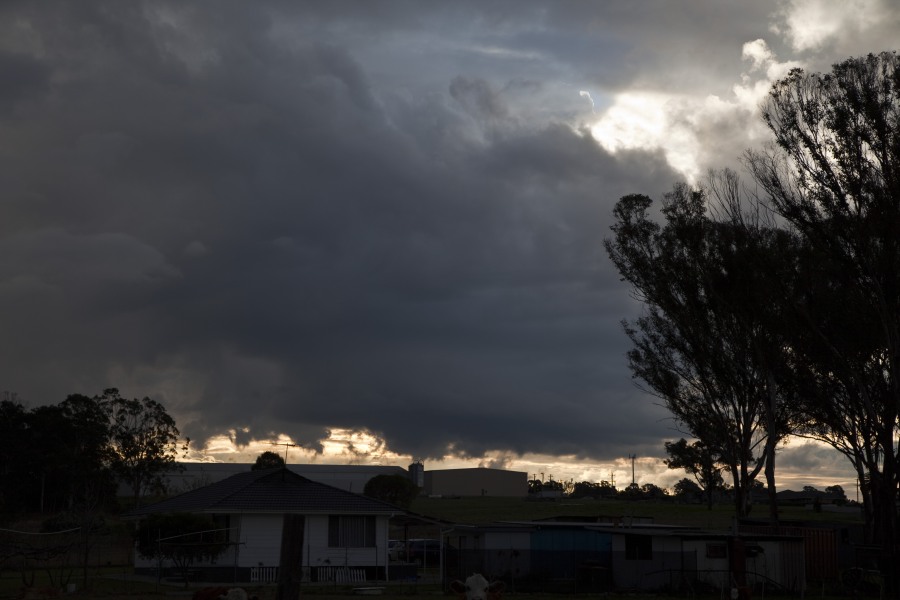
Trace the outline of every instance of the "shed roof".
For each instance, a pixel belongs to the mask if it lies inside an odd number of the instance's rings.
[[[197,512],[222,514],[244,512],[259,513],[338,514],[342,513],[391,515],[405,513],[403,509],[381,501],[310,480],[282,467],[272,469],[243,472],[211,484],[150,505],[140,507],[126,513],[126,517],[139,517],[154,513]]]
[[[638,524],[626,527],[612,525],[607,523],[582,522],[524,521],[500,521],[489,524],[471,525],[455,525],[453,529],[458,532],[477,532],[481,533],[492,532],[549,530],[576,530],[618,535],[653,537],[673,537],[685,540],[725,540],[737,537],[746,541],[777,540],[802,540],[802,536],[795,534],[781,534],[742,532],[736,535],[732,532],[704,531],[692,526],[649,524]]]

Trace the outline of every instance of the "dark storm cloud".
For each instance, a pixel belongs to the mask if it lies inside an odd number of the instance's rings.
[[[184,433],[198,440],[224,433],[240,444],[283,434],[319,450],[330,428],[365,430],[383,436],[392,451],[420,457],[498,455],[497,461],[528,451],[608,460],[628,453],[659,454],[662,440],[679,437],[666,413],[631,385],[620,321],[638,311],[602,250],[614,203],[623,193],[642,192],[658,197],[679,178],[660,151],[606,153],[594,140],[583,120],[592,114],[578,90],[590,89],[599,111],[629,82],[655,82],[659,89],[688,89],[700,65],[673,68],[674,61],[696,61],[695,34],[706,33],[707,76],[726,91],[740,70],[740,45],[768,23],[766,10],[744,3],[688,3],[667,18],[664,2],[643,17],[625,3],[603,10],[587,3],[361,3],[207,4],[90,2],[5,4],[0,11],[0,181],[4,194],[0,232],[0,322],[8,341],[0,350],[0,385],[34,404],[56,403],[72,392],[92,393],[117,385],[126,396],[151,395],[167,404]],[[737,26],[716,30],[732,10]]]
[[[231,3],[213,22],[179,5],[90,4],[67,6],[55,16],[27,4],[16,15],[22,25],[11,43],[19,58],[5,63],[19,85],[5,97],[17,113],[2,124],[16,148],[2,169],[7,191],[0,290],[8,332],[21,342],[4,348],[5,384],[35,403],[55,402],[71,391],[95,392],[115,384],[131,395],[151,394],[167,402],[185,433],[196,439],[229,431],[238,443],[283,432],[314,445],[333,427],[362,428],[383,435],[392,449],[421,456],[479,455],[488,450],[534,451],[613,456],[630,423],[598,436],[630,388],[626,378],[607,379],[621,364],[620,316],[632,309],[625,295],[608,289],[615,277],[600,250],[612,200],[636,186],[663,190],[675,176],[650,154],[626,162],[606,155],[588,135],[560,124],[526,125],[512,115],[500,89],[539,90],[510,78],[495,85],[463,71],[445,79],[442,90],[418,98],[394,89],[379,95],[356,55],[331,43],[311,41],[287,45],[269,35],[273,22]]]
[[[30,57],[9,53],[0,53],[0,71],[3,75],[4,84],[0,90],[0,114],[7,113],[20,103],[25,102],[43,90],[47,84],[47,73],[39,62]]]

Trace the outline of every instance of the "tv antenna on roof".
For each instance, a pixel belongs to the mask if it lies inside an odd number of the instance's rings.
[[[271,442],[272,445],[281,446],[285,446],[285,454],[284,459],[285,465],[287,465],[288,447],[297,447],[298,445],[293,443],[279,442]]]

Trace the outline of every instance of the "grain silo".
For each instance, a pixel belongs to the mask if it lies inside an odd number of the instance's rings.
[[[417,461],[411,464],[410,464],[408,468],[410,480],[420,489],[424,488],[425,484],[424,477],[424,465],[421,461]]]

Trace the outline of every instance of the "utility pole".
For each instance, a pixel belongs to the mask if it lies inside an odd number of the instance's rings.
[[[631,487],[635,487],[636,485],[635,474],[635,463],[636,455],[634,454],[630,454],[629,457],[631,459],[632,467],[632,480]]]

